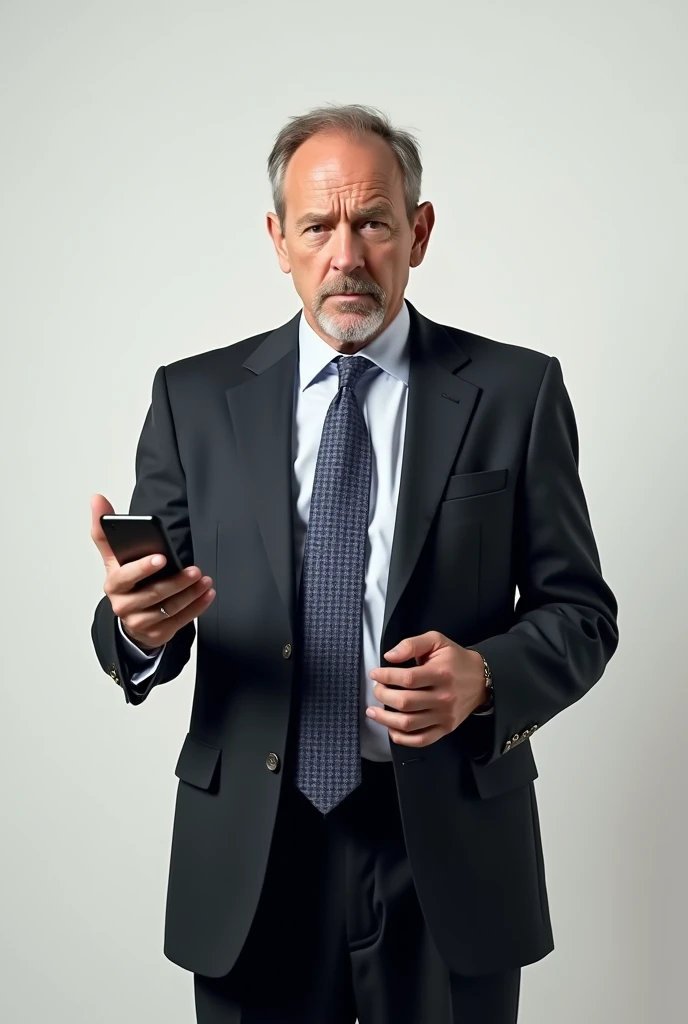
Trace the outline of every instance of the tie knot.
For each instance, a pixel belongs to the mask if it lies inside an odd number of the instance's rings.
[[[339,388],[348,387],[353,390],[363,375],[373,364],[367,357],[361,356],[356,356],[346,357],[338,356],[335,361],[339,375]]]

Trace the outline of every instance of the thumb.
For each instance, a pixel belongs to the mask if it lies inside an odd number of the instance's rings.
[[[119,566],[117,560],[104,533],[100,520],[100,516],[106,514],[114,514],[113,507],[106,497],[100,494],[94,494],[91,498],[92,522],[90,534],[100,553],[107,570]]]
[[[403,639],[392,649],[383,656],[388,660],[408,660],[413,657],[418,659],[446,644],[446,638],[436,631],[430,631],[420,635]]]

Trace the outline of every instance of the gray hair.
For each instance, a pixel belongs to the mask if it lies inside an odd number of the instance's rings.
[[[283,230],[285,216],[284,179],[287,166],[294,153],[301,144],[317,133],[337,133],[358,139],[366,133],[377,134],[387,142],[395,154],[401,167],[404,186],[406,211],[410,222],[419,204],[421,187],[422,169],[419,146],[410,132],[393,127],[386,115],[375,108],[357,104],[322,106],[311,110],[305,114],[292,117],[278,134],[267,162],[268,171],[275,209]]]

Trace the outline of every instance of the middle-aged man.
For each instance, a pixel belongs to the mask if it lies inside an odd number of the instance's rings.
[[[165,582],[145,583],[156,567],[149,556],[120,567],[102,534],[98,516],[113,509],[102,495],[94,495],[92,533],[108,573],[91,631],[98,658],[133,707],[182,671],[198,628],[196,679],[190,725],[175,771],[179,778],[167,899],[165,954],[193,974],[199,1024],[354,1024],[479,1024],[510,1024],[517,1019],[520,969],[553,949],[535,795],[531,735],[595,684],[618,645],[616,600],[604,580],[579,475],[577,429],[558,358],[432,322],[403,298],[410,270],[423,262],[434,221],[433,205],[420,202],[421,164],[415,140],[370,107],[331,105],[290,120],[277,138],[268,162],[275,207],[267,223],[282,271],[291,275],[303,309],[277,329],[158,368],[139,443],[130,513],[160,515],[186,569]]]

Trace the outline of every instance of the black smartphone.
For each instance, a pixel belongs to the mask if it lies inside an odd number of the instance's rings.
[[[133,589],[138,589],[149,584],[176,574],[184,568],[172,544],[160,518],[155,515],[104,514],[99,518],[109,544],[120,565],[157,553],[165,555],[166,561],[164,566],[135,584]]]

